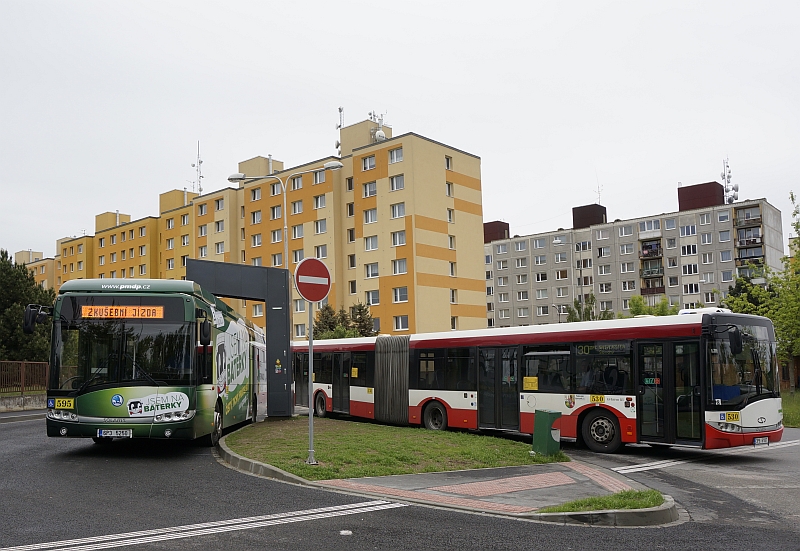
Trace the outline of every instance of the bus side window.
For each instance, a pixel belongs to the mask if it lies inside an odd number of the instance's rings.
[[[213,382],[212,376],[213,364],[212,360],[214,352],[213,345],[204,346],[197,346],[197,362],[198,384],[212,384]]]
[[[418,389],[443,389],[444,385],[444,357],[443,350],[428,350],[419,352],[419,370]]]

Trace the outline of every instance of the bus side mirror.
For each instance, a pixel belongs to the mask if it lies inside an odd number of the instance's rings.
[[[211,344],[211,325],[210,321],[206,319],[201,322],[200,327],[200,333],[199,337],[200,345],[207,346]]]
[[[728,333],[730,347],[732,355],[739,355],[743,350],[743,342],[741,333],[738,328],[739,327],[734,326]]]
[[[24,311],[23,324],[23,332],[26,334],[32,334],[34,333],[37,320],[39,313],[39,305],[28,304]]]

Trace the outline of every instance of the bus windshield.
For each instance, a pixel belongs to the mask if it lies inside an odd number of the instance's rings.
[[[711,381],[710,404],[720,406],[737,406],[742,407],[752,400],[768,397],[774,397],[778,395],[776,342],[770,340],[769,327],[757,325],[737,325],[742,337],[742,351],[734,355],[731,349],[730,341],[726,332],[718,333],[717,338],[710,341],[709,350],[711,373]]]
[[[66,297],[62,304],[59,319],[54,325],[54,358],[50,382],[50,388],[80,392],[96,386],[161,385],[189,385],[193,382],[191,354],[194,330],[194,324],[184,320],[182,299],[175,298],[86,296],[82,297]]]

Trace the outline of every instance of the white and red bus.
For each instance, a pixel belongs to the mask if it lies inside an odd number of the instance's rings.
[[[625,443],[644,443],[686,445],[709,449],[778,442],[783,432],[774,329],[769,319],[713,309],[680,315],[424,334],[318,341],[314,343],[314,412],[322,417],[330,411],[395,424],[421,424],[430,429],[494,429],[533,433],[535,410],[554,410],[562,413],[556,424],[564,441],[580,440],[596,452],[613,452]],[[308,342],[293,342],[296,400],[299,405],[308,405]]]

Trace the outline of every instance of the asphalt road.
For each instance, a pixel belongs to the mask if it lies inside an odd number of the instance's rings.
[[[750,512],[756,508],[727,489],[679,476],[672,468],[644,471],[631,476],[668,485],[673,496],[684,482],[687,497],[713,490],[700,518],[669,527],[626,529],[554,526],[525,521],[388,502],[284,484],[239,473],[219,463],[210,449],[180,442],[119,442],[103,447],[86,440],[46,438],[43,419],[0,422],[0,464],[4,465],[0,485],[0,548],[38,544],[35,549],[108,549],[117,548],[151,550],[222,549],[228,551],[286,549],[298,550],[379,549],[729,549],[733,548],[796,549],[800,546],[800,534],[777,512],[768,511],[763,522],[750,517],[741,522],[730,521],[730,511]],[[762,473],[775,461],[790,463],[791,458],[779,459],[767,454],[740,461]],[[651,455],[638,452],[601,459],[623,465],[652,461]],[[689,510],[701,511],[701,507],[690,501]]]

